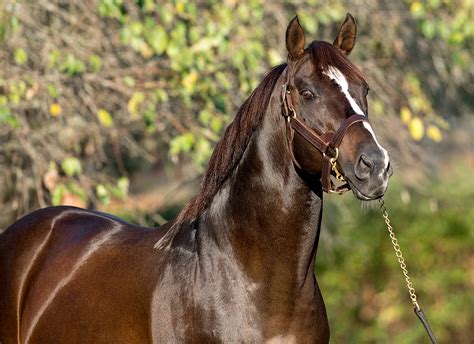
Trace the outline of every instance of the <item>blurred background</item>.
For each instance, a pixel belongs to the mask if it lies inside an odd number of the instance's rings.
[[[310,41],[314,39],[332,41],[347,11],[352,13],[358,22],[359,37],[350,59],[364,71],[370,84],[369,113],[375,130],[395,163],[395,173],[385,199],[421,303],[441,343],[471,343],[474,338],[474,250],[473,229],[474,181],[473,118],[474,98],[474,5],[471,0],[383,1],[344,1],[296,0],[292,2],[248,0],[202,1],[100,0],[70,1],[0,1],[0,8],[0,231],[18,217],[38,207],[65,204],[111,212],[141,225],[158,226],[175,216],[196,190],[213,148],[238,108],[270,68],[286,60],[284,34],[288,21],[297,13]],[[350,195],[326,195],[322,234],[315,271],[326,302],[333,343],[427,343],[423,329],[413,314],[403,279],[377,205],[362,204]]]

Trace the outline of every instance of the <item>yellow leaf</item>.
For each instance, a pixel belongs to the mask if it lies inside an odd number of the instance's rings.
[[[134,92],[128,102],[127,106],[128,110],[131,115],[132,119],[138,117],[138,109],[140,104],[144,101],[145,97],[143,93],[141,92]]]
[[[140,51],[141,55],[145,58],[149,58],[152,56],[153,56],[154,51],[150,47],[147,43],[143,42],[140,46]]]
[[[182,2],[180,2],[176,4],[176,9],[178,13],[183,13],[185,8],[184,3]]]
[[[183,87],[184,86],[187,91],[191,91],[193,90],[197,80],[198,76],[198,74],[194,71],[190,73],[182,80]]]
[[[416,13],[420,11],[422,8],[422,6],[420,2],[416,1],[411,4],[410,9],[412,13]]]
[[[112,127],[113,125],[113,121],[112,117],[108,111],[104,109],[99,109],[97,113],[97,118],[98,116],[99,121],[103,126],[108,127]]]
[[[276,65],[282,62],[283,60],[278,51],[274,49],[269,49],[268,54],[268,59],[271,65]]]
[[[58,103],[54,103],[50,105],[50,115],[54,117],[55,117],[59,116],[62,112],[62,108],[61,107]]]
[[[412,114],[410,109],[408,107],[404,106],[405,107],[402,107],[400,111],[400,115],[401,119],[404,124],[408,124],[411,118],[412,118]]]
[[[440,142],[442,141],[442,134],[440,130],[437,126],[431,125],[429,125],[427,129],[427,136],[434,141],[439,143]]]
[[[423,138],[424,134],[424,125],[422,121],[419,117],[415,117],[410,120],[410,121],[408,125],[408,128],[411,135],[414,140],[419,141]]]

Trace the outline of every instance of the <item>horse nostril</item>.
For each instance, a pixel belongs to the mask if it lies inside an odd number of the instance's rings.
[[[391,165],[390,160],[387,165],[386,172],[390,178],[393,174],[393,169]]]
[[[360,158],[360,164],[366,169],[370,170],[372,167],[372,163],[363,153]]]
[[[371,160],[365,155],[361,154],[355,167],[355,171],[354,171],[357,178],[361,180],[365,180],[369,178],[371,174],[373,168],[373,164]]]

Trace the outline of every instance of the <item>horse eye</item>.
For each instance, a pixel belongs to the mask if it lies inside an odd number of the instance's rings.
[[[313,100],[314,98],[314,96],[312,92],[308,90],[304,90],[302,91],[301,92],[301,96],[306,100]]]

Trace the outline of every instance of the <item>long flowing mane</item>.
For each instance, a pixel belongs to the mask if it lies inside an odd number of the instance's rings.
[[[275,67],[267,73],[265,77],[239,109],[234,120],[228,127],[225,132],[223,137],[216,146],[211,157],[198,194],[188,203],[177,218],[177,223],[185,221],[190,222],[200,216],[208,206],[217,192],[241,159],[253,133],[260,123],[267,107],[273,90],[277,80],[285,68],[287,64],[282,64]]]

